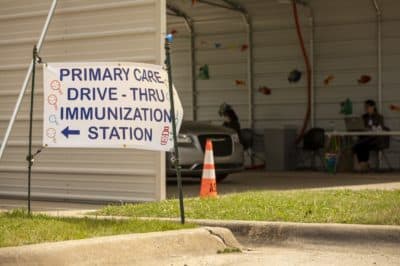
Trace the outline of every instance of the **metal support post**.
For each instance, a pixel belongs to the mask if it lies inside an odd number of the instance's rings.
[[[382,11],[380,5],[379,5],[377,0],[372,0],[373,5],[376,13],[377,35],[377,64],[378,86],[378,90],[377,94],[378,98],[378,109],[380,113],[382,113],[383,101],[382,92],[383,88],[382,71]]]
[[[309,8],[310,16],[309,14],[310,32],[310,53],[311,75],[311,111],[310,109],[311,115],[311,128],[314,128],[316,125],[316,111],[315,113],[316,105],[316,100],[315,79],[315,39],[314,41],[315,35],[315,30],[314,17],[313,10],[311,6],[306,6]]]
[[[254,103],[253,86],[254,78],[253,74],[254,70],[253,59],[253,37],[252,24],[251,20],[247,14],[243,14],[243,16],[245,20],[247,28],[247,40],[248,44],[247,57],[247,69],[248,91],[248,104],[249,128],[254,129]]]
[[[378,89],[377,93],[378,101],[378,107],[379,113],[382,113],[383,109],[383,99],[382,92],[383,88],[382,69],[383,68],[382,63],[382,11],[380,6],[378,2],[378,0],[372,0],[372,3],[374,7],[376,13],[377,33],[377,65],[378,85]],[[378,167],[381,168],[382,166],[382,152],[378,152]]]
[[[191,63],[191,67],[192,87],[192,111],[193,117],[192,117],[194,121],[197,121],[198,117],[197,111],[197,92],[198,94],[197,88],[196,61],[195,40],[195,34],[193,24],[192,24],[190,28],[191,29],[190,34],[190,47]],[[187,21],[185,22],[189,24]]]

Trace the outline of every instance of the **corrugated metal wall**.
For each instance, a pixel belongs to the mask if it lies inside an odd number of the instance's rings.
[[[120,0],[116,1],[102,0],[60,0],[41,53],[43,60],[50,62],[75,61],[129,61],[162,64],[164,56],[162,35],[165,31],[165,0]],[[149,201],[163,199],[165,195],[165,158],[164,153],[135,150],[99,149],[45,149],[38,157],[33,167],[32,190],[33,196],[65,199],[115,201]],[[33,46],[36,42],[44,24],[51,2],[47,0],[34,1],[26,0],[13,1],[9,0],[0,0],[0,138],[4,135],[30,60]],[[29,89],[17,118],[8,146],[0,163],[0,195],[25,196],[27,190],[26,165],[28,125]],[[34,122],[34,151],[41,145],[42,125],[42,72],[38,70]]]
[[[354,115],[362,114],[363,101],[370,98],[377,100],[377,36],[376,15],[372,0],[338,0],[334,1],[320,0],[309,0],[315,14],[315,72],[316,126],[327,127],[334,125],[336,129],[344,129],[343,115],[339,114],[341,102],[350,97],[354,104]],[[291,5],[281,4],[274,0],[241,0],[236,2],[243,4],[249,12],[253,20],[254,28],[254,83],[253,92],[255,103],[254,108],[255,126],[257,130],[280,127],[284,125],[294,125],[300,128],[306,109],[306,81],[305,74],[300,82],[291,84],[287,81],[288,73],[295,68],[305,72],[305,68],[295,29]],[[210,80],[198,80],[198,104],[199,120],[203,120],[222,123],[217,114],[218,106],[224,101],[232,104],[238,112],[243,128],[248,125],[247,86],[235,86],[235,80],[246,80],[246,53],[240,51],[240,46],[246,43],[245,26],[241,16],[234,12],[198,3],[193,6],[177,0],[171,1],[189,14],[195,20],[196,40],[197,69],[204,64],[210,64]],[[400,64],[400,34],[398,30],[400,23],[400,2],[395,0],[378,0],[383,12],[383,113],[389,126],[394,130],[400,130],[399,114],[388,110],[391,103],[400,103],[399,81],[397,75]],[[178,29],[174,54],[175,69],[179,71],[177,85],[178,89],[185,88],[186,102],[187,108],[191,108],[190,93],[189,72],[182,74],[181,69],[188,71],[188,39],[184,32],[181,21],[168,17],[168,30]],[[309,9],[299,6],[299,14],[303,28],[304,40],[309,51],[310,37]],[[360,86],[357,81],[361,75],[371,75],[372,81]],[[273,90],[269,97],[258,92],[259,86],[267,86]],[[324,86],[324,81],[330,74],[335,77],[328,86]],[[397,149],[396,142],[392,142],[392,148]]]
[[[190,42],[190,32],[183,18],[174,16],[168,16],[167,18],[168,20],[169,32],[173,31],[177,37],[174,40],[171,51],[171,59],[173,67],[172,69],[173,81],[176,88],[179,92],[179,94],[184,110],[184,120],[193,120],[193,114],[192,103],[193,99],[191,67]],[[169,11],[168,11],[170,13],[174,13]]]
[[[344,128],[343,115],[339,114],[339,102],[343,101],[348,97],[353,101],[354,115],[363,113],[363,102],[367,99],[371,98],[377,100],[377,89],[378,85],[377,68],[377,37],[376,16],[372,1],[355,0],[357,1],[339,1],[323,3],[323,1],[315,1],[316,31],[315,35],[316,37],[316,110],[318,125],[328,127],[330,122],[333,121],[336,127],[342,129]],[[369,83],[360,86],[357,81],[361,75],[370,75],[372,79]],[[328,75],[334,75],[335,78],[330,86],[324,86],[323,81]]]
[[[383,113],[389,125],[393,129],[400,130],[400,113],[396,113],[389,110],[389,104],[400,104],[400,90],[399,92],[400,85],[399,73],[400,65],[400,31],[398,30],[400,27],[400,2],[395,0],[385,0],[381,1],[383,12],[383,21],[382,25],[383,35],[383,100],[384,103],[383,108]]]
[[[247,52],[241,50],[242,45],[247,45],[246,27],[242,15],[237,12],[210,6],[199,3],[193,6],[189,3],[183,5],[181,1],[170,1],[175,5],[186,11],[195,21],[197,69],[206,64],[210,67],[210,80],[197,80],[198,90],[198,119],[202,121],[220,122],[218,115],[218,108],[221,103],[226,102],[233,105],[239,116],[243,127],[248,127],[248,115]],[[263,128],[280,124],[293,123],[293,116],[285,106],[285,101],[293,109],[293,99],[302,101],[306,98],[304,94],[304,84],[300,83],[291,86],[287,81],[287,75],[291,69],[303,66],[293,24],[293,20],[290,16],[291,9],[289,5],[279,5],[273,1],[261,1],[248,0],[236,2],[243,3],[251,15],[254,27],[254,98],[255,102],[254,111],[256,128]],[[176,72],[175,82],[178,89],[185,87],[185,91],[191,91],[190,80],[189,59],[189,40],[182,19],[168,16],[168,31],[177,30],[176,39],[174,46],[174,65]],[[264,85],[274,88],[273,95],[265,96],[257,92],[257,88]],[[190,93],[184,93],[181,100],[191,107]],[[301,111],[296,105],[295,115],[301,119]],[[282,121],[282,108],[286,109],[286,121]],[[236,85],[236,80],[247,82],[243,85]],[[290,92],[292,99],[285,97]],[[307,38],[307,28],[304,32]],[[300,9],[301,15],[305,11]],[[184,69],[185,75],[181,74]],[[264,109],[268,106],[268,110]]]

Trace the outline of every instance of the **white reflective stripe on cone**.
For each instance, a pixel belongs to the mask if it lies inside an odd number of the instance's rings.
[[[203,169],[203,171],[202,178],[207,179],[215,179],[215,170],[209,169]]]
[[[208,151],[205,153],[204,162],[204,163],[209,164],[214,164],[214,160],[213,153],[212,151]]]

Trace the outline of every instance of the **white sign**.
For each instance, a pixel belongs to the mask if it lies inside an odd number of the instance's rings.
[[[106,63],[49,63],[44,65],[44,107],[43,144],[49,147],[55,147],[120,148],[129,148],[170,151],[173,146],[171,112],[167,72],[161,66],[144,64],[108,62]],[[178,133],[183,117],[183,109],[177,93],[174,88],[175,113]]]

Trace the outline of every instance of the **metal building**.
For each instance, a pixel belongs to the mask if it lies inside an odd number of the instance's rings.
[[[120,0],[116,1],[102,0],[91,1],[59,0],[40,55],[45,62],[81,61],[126,61],[159,64],[163,63],[163,54],[165,27],[165,1],[161,0]],[[45,149],[38,157],[33,167],[32,196],[38,198],[109,201],[151,201],[163,199],[165,195],[165,153],[136,150],[98,149]],[[0,0],[0,138],[3,138],[30,61],[33,46],[38,40],[52,2],[51,0],[42,0],[38,1],[22,0],[16,1]],[[29,87],[25,96],[4,155],[0,162],[0,196],[26,196],[27,187],[26,168],[29,104]],[[34,118],[34,150],[40,147],[42,131],[42,75],[41,70],[37,75],[38,82]]]

